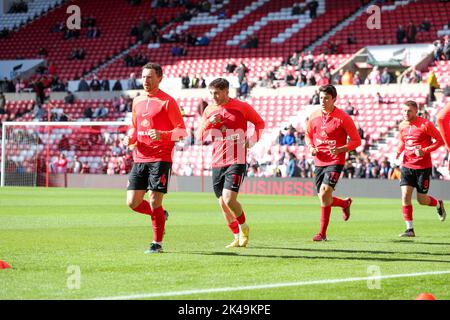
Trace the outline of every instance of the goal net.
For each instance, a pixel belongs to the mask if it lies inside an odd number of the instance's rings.
[[[1,186],[51,186],[51,177],[55,174],[78,173],[90,173],[123,174],[128,173],[132,160],[132,152],[121,143],[129,126],[128,122],[4,122],[2,130],[1,161]]]

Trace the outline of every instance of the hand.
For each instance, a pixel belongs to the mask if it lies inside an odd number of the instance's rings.
[[[416,156],[421,157],[425,154],[424,153],[423,150],[419,147],[415,149],[414,152]]]
[[[309,149],[312,156],[316,156],[318,152],[318,149],[314,147],[310,147]]]
[[[153,141],[160,141],[161,137],[161,134],[159,130],[154,129],[150,129],[149,131],[148,129],[148,133],[150,137]]]
[[[209,117],[208,120],[211,124],[215,124],[221,122],[221,120],[222,120],[220,115],[216,114],[216,115]]]
[[[341,150],[335,146],[334,147],[330,147],[330,149],[329,149],[331,154],[333,155],[337,155],[337,154],[341,153]]]
[[[133,144],[132,139],[133,141],[133,137],[128,135],[127,136],[126,135],[122,141],[123,145],[126,147],[127,147]]]

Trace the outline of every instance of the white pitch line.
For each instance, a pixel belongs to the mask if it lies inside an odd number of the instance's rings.
[[[149,298],[168,297],[189,295],[211,293],[240,291],[264,289],[287,287],[303,286],[310,285],[331,284],[347,282],[351,282],[371,280],[376,280],[396,278],[413,277],[435,275],[450,274],[450,270],[446,270],[442,271],[436,271],[417,273],[399,274],[380,276],[359,277],[338,279],[307,281],[284,283],[280,283],[257,285],[251,286],[231,287],[204,289],[200,289],[181,291],[167,292],[155,293],[139,294],[123,296],[103,297],[93,299],[95,300],[119,300],[138,299]]]

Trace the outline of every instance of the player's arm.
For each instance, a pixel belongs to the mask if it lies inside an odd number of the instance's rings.
[[[203,142],[206,138],[208,134],[209,129],[211,129],[213,125],[208,119],[208,106],[204,111],[201,118],[201,122],[199,127],[197,130],[195,135],[196,135],[197,140]]]
[[[351,151],[355,149],[359,146],[361,145],[361,139],[357,129],[352,119],[349,116],[344,118],[343,125],[348,137],[351,139],[343,146],[330,149],[331,154],[337,154]]]
[[[253,136],[249,138],[247,142],[249,148],[250,147],[251,147],[259,141],[262,135],[262,133],[265,127],[265,123],[261,116],[259,115],[253,107],[248,104],[247,103],[245,110],[246,117],[249,122],[253,123],[255,127],[255,131]]]
[[[443,139],[448,149],[450,150],[450,103],[449,103],[438,113],[437,118],[437,123]]]
[[[134,99],[133,101],[132,108],[132,121],[126,135],[123,140],[123,145],[127,147],[131,147],[135,145],[137,142],[137,128],[136,123],[137,123],[136,119],[135,102],[138,99]]]
[[[180,110],[177,103],[173,100],[169,100],[166,107],[168,117],[173,127],[173,130],[163,131],[159,131],[161,141],[178,141],[182,139],[187,136],[186,127]]]
[[[444,142],[442,137],[439,131],[431,122],[427,122],[426,127],[426,132],[436,141],[430,145],[424,148],[421,149],[424,154],[428,154],[434,151],[443,145],[444,145]]]
[[[305,136],[305,141],[306,147],[307,145],[312,156],[314,156],[316,155],[318,151],[313,142],[313,131],[311,118],[310,118],[307,123],[306,131]]]

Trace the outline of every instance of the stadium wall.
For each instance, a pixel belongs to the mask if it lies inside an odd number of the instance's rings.
[[[262,178],[253,178],[247,177],[244,181],[241,187],[241,193],[247,194],[270,195],[313,196],[317,195],[313,179]],[[347,179],[343,179],[339,181],[335,194],[344,197],[395,198],[400,199],[401,194],[398,180]],[[67,174],[66,181],[64,175],[52,175],[50,180],[52,186],[58,187],[81,188],[113,188],[126,189],[127,181],[127,175],[99,175],[91,174],[87,175],[77,174]],[[202,192],[202,177],[172,176],[169,186],[169,191],[174,192]],[[450,181],[432,180],[430,188],[430,194],[437,198],[441,199],[450,200]],[[203,191],[212,193],[212,184],[211,177],[204,177]]]

